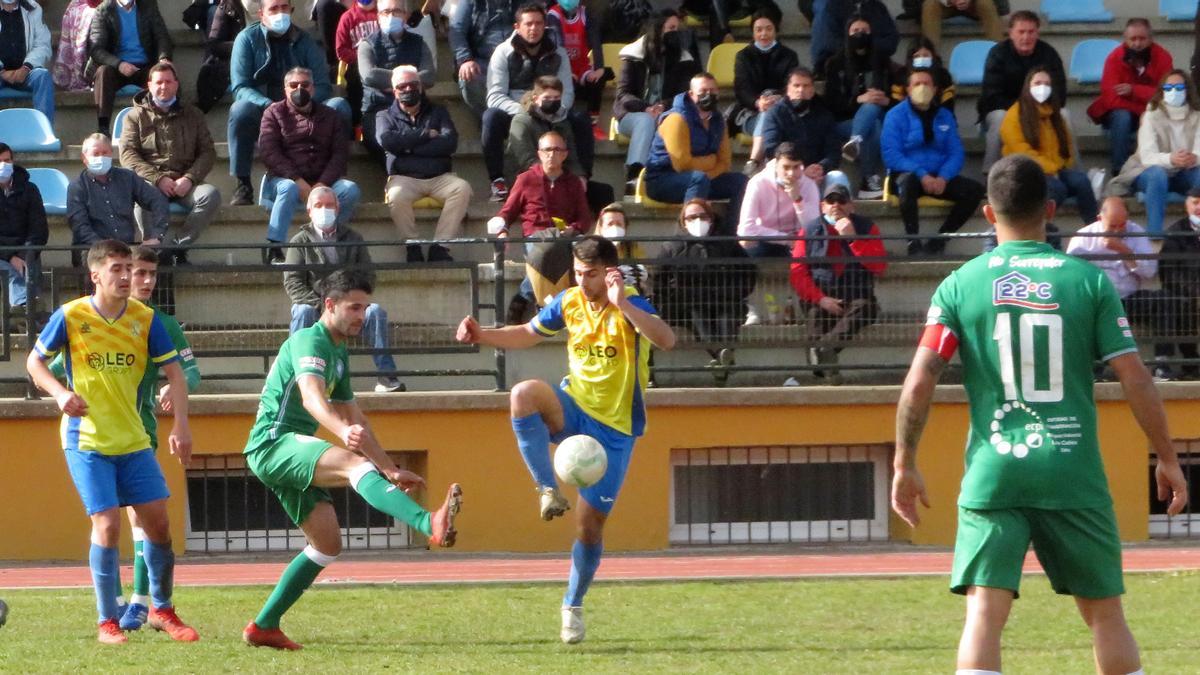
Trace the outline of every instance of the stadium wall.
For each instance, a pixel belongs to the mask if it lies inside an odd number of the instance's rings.
[[[671,449],[758,445],[824,445],[889,443],[893,438],[897,387],[691,390],[649,391],[650,423],[647,435],[639,442],[621,498],[606,534],[606,550],[650,550],[667,548],[670,505],[670,453]],[[426,452],[427,504],[440,498],[444,486],[453,479],[464,484],[465,502],[457,551],[565,551],[574,533],[571,518],[544,523],[537,518],[535,495],[511,435],[505,394],[467,392],[364,395],[360,399],[386,449]],[[0,560],[85,560],[89,527],[59,451],[58,418],[52,402],[9,401],[0,406]],[[942,387],[930,418],[919,458],[934,508],[924,512],[922,525],[913,532],[893,516],[890,522],[891,539],[929,545],[951,546],[954,538],[955,500],[962,469],[962,451],[968,419],[962,388]],[[1118,384],[1098,385],[1100,435],[1123,540],[1138,541],[1148,538],[1147,444],[1122,399]],[[240,453],[258,405],[256,396],[195,396],[192,401],[192,428],[197,454]],[[1175,438],[1200,438],[1200,385],[1174,384],[1162,389]],[[185,495],[183,469],[164,449],[159,452],[174,496]],[[174,539],[181,554],[184,537],[184,502],[176,497],[170,503]],[[165,447],[171,420],[162,420],[160,447]]]

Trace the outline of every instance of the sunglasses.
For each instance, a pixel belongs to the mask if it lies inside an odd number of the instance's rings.
[[[1161,87],[1164,92],[1177,91],[1186,91],[1186,85],[1182,83],[1178,84],[1166,84]]]

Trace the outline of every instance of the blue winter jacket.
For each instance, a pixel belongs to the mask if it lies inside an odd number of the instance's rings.
[[[949,109],[938,108],[933,121],[933,138],[931,143],[926,143],[922,121],[907,98],[888,111],[884,119],[881,138],[881,147],[883,159],[888,171],[894,174],[905,173],[915,173],[919,178],[929,174],[948,180],[958,175],[964,165],[964,151],[955,117]]]
[[[681,114],[687,123],[689,131],[692,156],[714,155],[718,153],[726,132],[726,121],[719,111],[713,111],[707,129],[701,122],[698,109],[687,93],[683,92],[675,96],[671,109],[664,113],[662,119],[672,114]],[[656,133],[654,137],[646,165],[647,176],[675,172],[661,133]]]

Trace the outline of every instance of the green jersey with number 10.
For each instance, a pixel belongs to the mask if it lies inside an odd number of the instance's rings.
[[[1105,273],[1086,261],[1060,253],[1042,242],[1011,241],[964,264],[940,284],[932,299],[921,345],[935,350],[947,361],[959,348],[970,409],[970,428],[966,450],[966,466],[958,504],[971,509],[1015,508],[1072,509],[1097,507],[1111,503],[1097,439],[1093,382],[1093,363],[1137,350],[1121,301]]]

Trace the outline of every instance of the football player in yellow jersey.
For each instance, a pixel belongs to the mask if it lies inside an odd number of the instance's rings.
[[[645,423],[644,393],[648,378],[647,363],[651,345],[668,351],[675,345],[675,334],[645,299],[623,283],[616,246],[602,236],[585,236],[574,243],[574,274],[578,285],[561,292],[529,324],[482,329],[472,316],[463,319],[455,336],[460,342],[509,349],[527,349],[565,328],[568,332],[569,375],[556,387],[540,380],[526,380],[513,387],[511,394],[512,424],[522,456],[538,488],[541,517],[546,521],[563,514],[570,506],[559,493],[548,446],[578,433],[592,436],[604,446],[608,459],[607,473],[599,482],[581,490],[577,514],[578,537],[572,548],[572,567],[563,603],[561,640],[575,644],[584,638],[581,602],[601,561],[603,528],[625,477],[635,438],[643,434]]]
[[[127,642],[119,627],[116,591],[119,575],[117,547],[121,528],[120,505],[133,505],[147,536],[144,551],[154,606],[147,623],[180,641],[198,641],[198,634],[177,617],[171,601],[174,555],[172,551],[166,505],[169,492],[138,411],[138,389],[148,363],[156,363],[168,377],[174,422],[168,445],[186,467],[192,453],[186,380],[171,338],[151,308],[130,297],[133,265],[130,247],[120,241],[106,240],[94,244],[86,256],[95,294],[66,303],[53,314],[27,359],[27,369],[35,384],[52,396],[64,414],[60,430],[68,468],[92,523],[92,542],[89,558],[99,614],[98,641],[112,645]],[[65,387],[53,375],[46,362],[63,350],[68,383]]]

